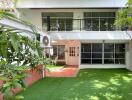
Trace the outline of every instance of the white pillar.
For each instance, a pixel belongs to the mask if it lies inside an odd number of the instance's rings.
[[[126,52],[126,61],[127,69],[131,71],[132,71],[132,41],[129,41],[128,45],[127,43]]]

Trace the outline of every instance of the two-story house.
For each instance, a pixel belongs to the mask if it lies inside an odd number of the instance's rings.
[[[130,70],[132,70],[132,32],[130,31],[122,30],[114,25],[114,22],[117,17],[117,13],[119,9],[124,8],[127,1],[128,0],[18,0],[16,7],[20,13],[19,17],[23,19],[29,21],[41,29],[47,32],[50,36],[52,40],[51,42],[53,49],[53,56],[58,58],[58,62],[68,65],[75,65],[79,67],[80,68],[126,68]]]

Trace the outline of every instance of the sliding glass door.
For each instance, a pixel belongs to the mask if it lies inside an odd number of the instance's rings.
[[[81,64],[125,64],[125,44],[121,43],[82,43],[81,46]]]

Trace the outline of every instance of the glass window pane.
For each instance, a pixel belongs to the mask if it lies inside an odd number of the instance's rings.
[[[115,53],[115,58],[125,58],[125,53]]]
[[[125,52],[125,44],[115,44],[115,52]]]
[[[96,43],[98,44],[92,44],[92,52],[102,52],[102,44],[100,43]]]
[[[54,45],[53,48],[53,56],[56,57],[57,55],[57,46]]]
[[[92,17],[92,12],[84,12],[84,17]]]
[[[58,23],[56,19],[51,19],[50,22],[50,26],[52,31],[54,31],[58,30],[59,26],[58,28],[57,22]]]
[[[99,31],[99,19],[97,18],[92,18],[92,31]]]
[[[104,64],[114,64],[114,59],[104,59]]]
[[[81,59],[81,63],[84,64],[91,64],[91,59]]]
[[[107,16],[105,17],[115,17],[116,15],[116,13],[114,12],[108,12]]]
[[[84,15],[84,17],[115,17],[115,12],[85,12]]]
[[[114,52],[114,44],[109,43],[105,43],[104,46],[104,52]]]
[[[115,64],[125,64],[125,59],[115,59]]]
[[[81,52],[91,52],[91,44],[82,44],[81,47]]]
[[[107,18],[101,18],[100,21],[100,31],[104,31],[108,30],[108,22]]]
[[[58,59],[62,59],[60,60],[65,59],[65,54],[64,49],[65,51],[65,46],[59,45],[58,48]]]
[[[92,59],[92,64],[102,64],[102,59]]]
[[[42,20],[42,26],[43,30],[47,30],[47,20],[48,19],[44,18]]]
[[[115,17],[115,12],[101,12],[100,15],[100,17]]]
[[[65,19],[58,19],[58,26],[57,24],[58,28],[59,31],[64,31],[65,29],[65,27],[66,23],[64,22],[66,22]]]
[[[91,58],[91,53],[81,53],[81,58]]]
[[[91,18],[87,19],[84,19],[84,30],[89,31],[93,30],[92,29],[92,23],[90,22],[92,22]]]
[[[116,47],[114,43],[105,43],[104,46],[104,52],[105,50],[104,54],[104,58],[102,58],[102,54],[103,52],[102,47],[103,49],[102,45],[103,47],[102,43],[95,43],[91,44],[82,44],[83,50],[82,48],[83,53],[82,51],[82,56],[80,57],[85,58],[85,60],[82,61],[86,63],[84,64],[89,64],[89,63],[93,64],[102,64],[102,60],[104,60],[104,64],[125,64],[125,44],[116,44]],[[86,53],[83,51],[90,51],[92,52],[86,52]],[[92,48],[87,50],[87,47]],[[86,59],[90,59],[88,61]],[[117,52],[114,51],[116,50]],[[92,51],[90,50],[92,49]],[[86,62],[90,62],[88,63]]]
[[[92,58],[102,58],[102,53],[92,53]]]
[[[115,23],[115,18],[108,18],[108,30],[111,31],[115,30],[114,21]]]
[[[51,31],[71,31],[73,26],[73,13],[71,12],[44,12],[46,13],[42,13],[43,30],[44,28],[46,31],[47,27],[47,16],[50,16],[51,17],[50,21]]]
[[[114,53],[104,53],[104,58],[114,58]]]
[[[101,16],[101,12],[92,12],[92,17],[100,17]]]
[[[43,14],[42,12],[42,17],[48,17],[46,16],[55,17],[73,17],[73,13],[71,12],[44,12]]]
[[[66,31],[72,31],[73,27],[73,19],[65,19],[66,21]]]

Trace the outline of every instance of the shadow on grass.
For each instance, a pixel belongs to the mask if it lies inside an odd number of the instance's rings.
[[[22,93],[21,94],[25,96],[25,99],[23,100],[131,100],[132,98],[132,72],[130,72],[124,69],[84,69],[86,70],[81,70],[76,78],[49,78],[43,79],[38,82],[32,86]]]

